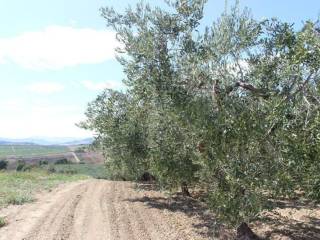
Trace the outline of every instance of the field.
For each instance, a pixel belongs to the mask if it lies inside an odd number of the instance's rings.
[[[8,164],[7,171],[0,171],[0,208],[7,205],[24,204],[22,203],[33,201],[34,197],[34,193],[43,190],[50,189],[61,183],[66,182],[89,178],[95,178],[104,179],[108,178],[107,172],[103,165],[103,158],[100,153],[85,150],[79,151],[79,146],[51,146],[29,145],[0,145],[0,160],[4,159],[8,160]],[[20,161],[23,161],[28,170],[15,171]],[[69,164],[55,164],[62,160],[67,161]]]
[[[34,197],[34,193],[44,190],[53,188],[59,184],[65,182],[75,181],[80,179],[93,178],[105,179],[108,178],[107,172],[103,165],[103,159],[102,155],[96,152],[85,150],[82,145],[81,151],[79,151],[79,146],[51,146],[29,145],[0,145],[0,160],[4,159],[8,160],[8,164],[7,171],[0,171],[0,208],[7,205],[24,204],[22,203],[33,201]],[[23,161],[28,170],[15,171],[20,162]],[[60,160],[67,161],[68,164],[57,164]]]
[[[55,154],[64,153],[70,151],[68,147],[64,146],[50,146],[30,145],[0,145],[0,158],[5,158],[14,156],[15,157],[21,157],[40,156],[44,155]]]
[[[53,164],[57,161],[64,159],[74,163],[84,163],[102,165],[104,162],[104,158],[101,153],[85,149],[84,146],[59,146],[53,145],[49,146],[31,145],[0,145],[0,160],[3,159],[8,160],[8,170],[14,170],[16,167],[19,161],[23,161],[29,165],[39,165],[39,163],[44,161],[49,164]],[[82,170],[85,166],[81,166]]]
[[[54,167],[54,171],[58,173],[75,174],[77,174],[89,176],[93,178],[100,179],[108,179],[109,175],[106,169],[101,165],[89,163],[84,163],[80,164],[58,164],[53,166],[51,165],[45,165],[40,167],[47,170],[50,168]]]

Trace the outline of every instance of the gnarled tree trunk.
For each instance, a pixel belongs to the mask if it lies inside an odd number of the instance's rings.
[[[241,223],[239,227],[237,229],[237,235],[235,239],[236,240],[261,240],[261,238],[260,238],[254,233],[253,232],[250,228],[246,223]]]
[[[187,183],[183,182],[181,185],[181,190],[183,195],[186,196],[190,197],[191,195],[189,191]]]

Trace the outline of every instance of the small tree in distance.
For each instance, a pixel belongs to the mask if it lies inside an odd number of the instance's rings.
[[[8,161],[4,160],[0,160],[0,170],[4,170],[7,169],[8,163]]]

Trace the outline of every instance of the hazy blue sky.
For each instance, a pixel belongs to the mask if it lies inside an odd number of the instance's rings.
[[[123,76],[120,65],[114,60],[114,49],[116,45],[113,32],[105,28],[105,23],[99,12],[99,8],[103,6],[113,6],[117,9],[122,9],[129,4],[136,4],[136,0],[7,0],[0,0],[0,137],[12,137],[17,138],[35,136],[41,136],[60,137],[64,136],[77,137],[87,136],[91,134],[78,129],[74,124],[82,119],[87,103],[92,100],[105,87],[118,89],[122,88],[121,80]],[[251,8],[254,16],[258,19],[269,17],[277,17],[283,20],[296,23],[297,28],[307,19],[317,19],[320,12],[320,0],[241,0],[241,5]],[[209,24],[224,10],[225,0],[209,0],[206,9],[204,24]],[[153,5],[161,4],[161,0],[150,0]]]

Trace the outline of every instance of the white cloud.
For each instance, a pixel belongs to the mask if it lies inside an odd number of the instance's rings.
[[[49,26],[42,31],[32,32],[27,32],[15,37],[9,38],[0,38],[0,64],[7,62],[12,62],[22,66],[22,67],[32,69],[60,69],[65,67],[78,65],[81,64],[91,64],[100,63],[110,59],[113,59],[115,55],[115,49],[118,44],[115,38],[115,33],[110,31],[90,29],[91,28],[79,28],[59,26]]]
[[[38,83],[34,83],[28,86],[27,87],[28,90],[35,93],[46,94],[48,94],[60,92],[64,90],[64,86],[61,84],[53,82],[36,82]]]
[[[85,106],[73,105],[63,105],[41,104],[43,103],[36,104],[26,101],[18,108],[13,108],[3,106],[2,101],[0,104],[0,113],[1,117],[0,134],[1,137],[18,138],[22,138],[34,136],[63,137],[69,136],[74,137],[85,137],[92,136],[92,133],[78,128],[75,124],[84,119],[82,112]]]
[[[21,109],[24,103],[24,100],[21,98],[9,98],[7,99],[2,99],[0,102],[0,107],[1,109],[5,108],[10,109]]]
[[[101,91],[107,88],[110,89],[118,89],[123,87],[122,83],[114,81],[98,82],[97,82],[86,80],[81,82],[83,86],[89,90],[96,91]]]
[[[70,19],[69,22],[70,25],[74,27],[75,26],[76,26],[78,22],[76,20],[72,19]]]

